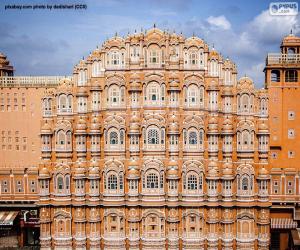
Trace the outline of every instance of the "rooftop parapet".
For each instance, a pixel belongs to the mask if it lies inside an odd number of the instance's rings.
[[[72,76],[12,76],[14,77],[8,76],[2,76],[4,77],[0,77],[0,87],[35,87],[33,88],[42,87],[54,87],[58,86],[61,79],[67,78],[71,80],[72,80]]]

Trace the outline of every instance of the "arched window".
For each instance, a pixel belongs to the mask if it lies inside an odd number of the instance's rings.
[[[193,174],[192,174],[188,176],[187,181],[188,186],[187,184],[188,191],[189,190],[196,190],[198,187],[198,182],[197,177]]]
[[[58,176],[57,179],[57,188],[58,192],[62,192],[64,188],[63,179],[63,177],[62,176]]]
[[[197,143],[197,132],[196,131],[193,131],[189,132],[189,144],[194,145],[198,144]]]
[[[271,70],[271,82],[280,82],[280,71],[278,70]]]
[[[157,174],[153,173],[151,173],[147,175],[147,188],[153,189],[153,188],[157,189],[159,185],[158,184],[158,178]]]
[[[288,48],[287,52],[289,53],[287,54],[295,54],[295,48]]]
[[[197,65],[198,63],[198,56],[197,52],[193,51],[194,52],[190,52],[189,57],[189,64],[192,65]]]
[[[159,52],[156,50],[150,50],[149,53],[149,60],[150,64],[158,64],[159,62]]]
[[[244,176],[242,179],[242,190],[247,191],[249,186],[249,181],[248,177]]]
[[[65,180],[66,192],[69,193],[70,185],[70,177],[71,176],[67,175],[65,176]]]
[[[64,145],[65,145],[65,134],[63,130],[59,130],[57,133],[57,144],[61,146]]]
[[[247,94],[243,94],[241,97],[241,106],[242,104],[241,109],[241,111],[244,112],[249,112],[249,96]]]
[[[72,148],[72,135],[71,131],[67,131],[66,134],[66,139],[67,143],[66,148],[69,150],[73,149]]]
[[[249,136],[249,131],[245,130],[242,132],[243,144],[244,145],[248,145],[249,143],[249,141],[250,137],[249,139],[250,134]]]
[[[151,129],[148,129],[148,144],[159,144],[159,136],[158,129],[153,128],[149,128]]]
[[[285,73],[285,81],[288,82],[297,82],[298,80],[298,74],[296,70],[287,70]]]
[[[117,188],[117,176],[113,174],[111,174],[110,176],[109,174],[108,181],[108,189],[111,190],[116,190]]]
[[[260,101],[260,109],[261,115],[267,115],[268,112],[267,101],[265,98],[262,98]]]
[[[217,60],[213,60],[215,59],[211,60],[209,66],[210,64],[210,75],[213,76],[218,76],[218,64]]]
[[[155,103],[159,101],[160,99],[160,85],[158,83],[154,82],[147,84],[147,93],[148,99],[150,103]]]
[[[118,135],[116,131],[114,131],[110,132],[110,134],[109,139],[110,137],[109,141],[110,139],[110,144],[113,145],[119,144],[118,143]]]
[[[115,51],[114,50],[111,54],[111,64],[114,65],[119,65],[120,63],[120,59],[119,52]]]
[[[52,102],[50,98],[46,98],[44,99],[43,100],[43,111],[44,115],[51,115],[52,111],[51,112],[52,108],[51,102]]]
[[[113,85],[109,87],[109,100],[111,105],[114,106],[119,105],[120,103],[120,90],[118,86],[114,85]]]
[[[60,95],[59,96],[59,100],[58,109],[63,112],[64,110],[65,112],[65,108],[66,110],[68,106],[67,105],[68,100],[67,102],[67,96],[63,94],[62,94]]]
[[[78,76],[78,86],[84,86],[86,84],[87,80],[87,70],[80,70]]]
[[[120,144],[124,144],[124,130],[121,130],[120,133]]]
[[[195,86],[194,84],[189,86],[187,92],[188,90],[188,102],[189,106],[194,106],[198,104],[198,99],[199,91],[196,85]]]

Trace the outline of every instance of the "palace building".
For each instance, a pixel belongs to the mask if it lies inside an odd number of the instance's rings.
[[[236,65],[231,61],[222,57],[216,50],[197,37],[185,38],[182,34],[168,33],[154,27],[147,31],[129,35],[124,38],[116,36],[108,40],[75,66],[72,78],[60,80],[58,87],[43,89],[40,138],[41,158],[38,170],[39,193],[40,239],[41,249],[194,249],[269,249],[270,229],[269,165],[268,156],[269,147],[268,94],[266,89],[256,89],[251,79],[245,76],[238,81]]]

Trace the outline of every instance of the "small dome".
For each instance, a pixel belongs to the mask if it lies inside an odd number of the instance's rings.
[[[264,133],[262,132],[268,133],[268,125],[264,122],[266,121],[260,121],[258,125],[258,132],[260,133]]]
[[[218,179],[219,176],[218,169],[214,168],[210,168],[207,173],[207,178],[210,179]]]
[[[128,173],[127,178],[130,179],[138,179],[140,178],[140,174],[137,166],[130,166],[128,169]]]
[[[50,173],[48,169],[47,170],[46,166],[42,166],[44,167],[39,171],[39,176],[42,177],[46,178],[49,177],[50,179]]]
[[[87,129],[87,125],[85,120],[81,117],[80,118],[77,123],[76,126],[76,131],[83,131]]]
[[[218,132],[218,123],[217,119],[213,116],[209,118],[208,123],[208,132],[213,133],[211,132],[216,133]]]
[[[41,129],[41,133],[44,134],[52,134],[52,130],[50,125],[47,121],[42,125]]]
[[[137,113],[133,113],[130,120],[130,123],[136,123],[140,122],[140,121],[139,117],[135,114]]]
[[[267,170],[263,165],[261,169],[260,167],[258,173],[259,177],[265,177],[269,175],[267,174],[269,174]]]
[[[89,176],[94,177],[98,177],[99,175],[99,168],[98,167],[94,167],[93,165],[93,167],[89,169]]]
[[[222,91],[222,95],[225,96],[233,96],[233,94],[232,87],[229,86],[225,86]]]
[[[223,162],[222,169],[222,178],[226,179],[229,178],[233,178],[233,167],[231,162],[225,162],[224,164]]]
[[[130,81],[129,90],[132,91],[141,91],[142,89],[141,83],[137,81],[132,81],[131,83]]]
[[[178,174],[178,170],[177,167],[169,167],[167,171],[167,179],[177,179],[179,178]]]
[[[212,48],[209,53],[209,56],[212,57],[218,57],[219,55],[219,53],[213,48]]]
[[[129,128],[129,133],[134,134],[138,134],[140,133],[140,129],[139,118],[134,112],[132,116],[131,116]]]
[[[226,118],[223,122],[222,127],[222,132],[226,133],[233,132],[233,124],[231,119]]]
[[[97,81],[93,81],[91,85],[91,90],[92,90],[96,91],[95,90],[101,91],[102,89],[102,88],[99,82],[96,80]]]
[[[218,162],[213,160],[211,160],[210,162],[209,160],[208,167],[209,168],[218,168]]]
[[[214,80],[213,80],[209,82],[208,87],[207,85],[208,90],[218,90],[219,88],[218,83]]]
[[[177,167],[178,166],[178,162],[176,160],[172,159],[171,159],[168,164],[168,166],[172,167],[176,166]]]
[[[253,86],[253,81],[250,77],[246,76],[242,77],[241,77],[238,82],[238,87],[244,86],[249,87]]]
[[[171,122],[168,126],[168,133],[171,134],[179,134],[179,126],[177,122]]]
[[[85,176],[85,168],[80,166],[79,166],[75,168],[74,175],[76,177],[81,177]]]
[[[6,56],[2,53],[0,51],[0,65],[3,66],[8,66],[9,65],[9,61],[8,61]]]
[[[91,132],[97,132],[101,129],[101,125],[98,118],[95,116],[92,118],[91,125]]]
[[[75,95],[80,96],[88,96],[88,95],[87,91],[85,87],[79,87],[77,91],[77,94]]]
[[[128,167],[138,167],[138,163],[135,159],[131,159],[128,163]]]
[[[210,118],[208,122],[209,125],[213,124],[211,125],[213,125],[218,123],[216,118],[213,116],[211,117]]]
[[[169,89],[172,90],[180,90],[180,86],[178,81],[172,80],[169,84]]]

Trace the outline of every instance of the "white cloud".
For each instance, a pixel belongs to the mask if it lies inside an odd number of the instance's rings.
[[[295,33],[299,32],[300,28],[298,24],[300,23],[300,19],[299,15],[297,16],[288,16],[290,15],[282,16],[270,15],[269,10],[265,10],[253,19],[249,24],[246,31],[249,35],[249,38],[254,41],[271,43],[278,42],[283,36],[287,35],[290,30],[293,29]]]
[[[216,16],[218,17],[212,16],[210,16],[205,20],[213,27],[222,29],[227,30],[231,29],[231,24],[224,15],[220,15],[222,16]]]

